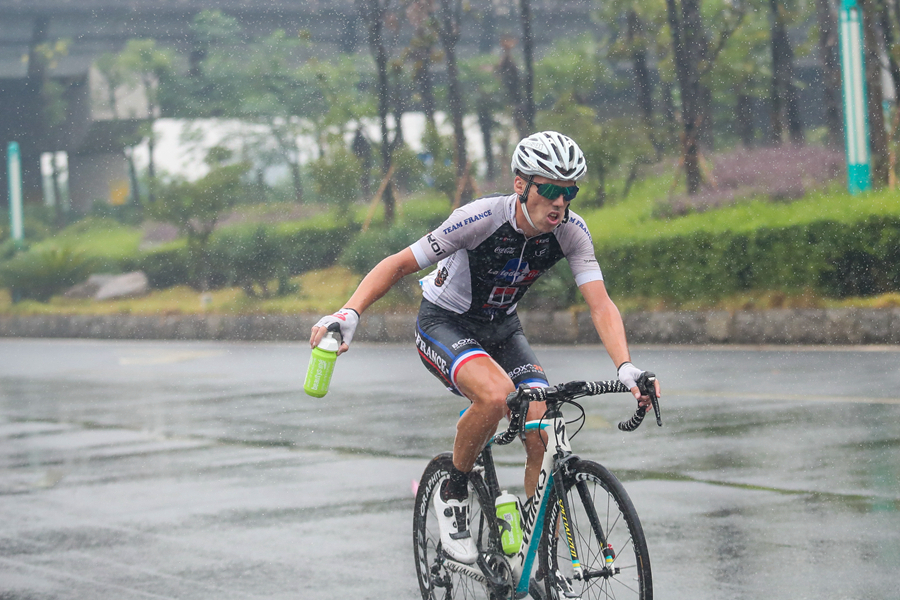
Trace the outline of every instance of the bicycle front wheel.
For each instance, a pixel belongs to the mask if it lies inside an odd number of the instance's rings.
[[[554,487],[550,491],[540,550],[541,582],[550,600],[565,600],[557,579],[562,576],[582,600],[607,599],[652,600],[652,585],[649,555],[642,527],[635,509],[622,484],[604,467],[594,462],[579,460],[571,467],[563,482],[566,496],[567,520],[576,556],[574,561],[561,511],[562,505]],[[574,564],[576,560],[582,570],[582,577],[577,579]]]
[[[439,493],[440,486],[449,476],[452,459],[452,453],[444,453],[434,458],[429,464],[422,476],[415,501],[413,529],[416,569],[423,600],[497,600],[501,595],[493,592],[478,564],[463,565],[449,559],[442,551],[439,528],[433,502],[434,496]],[[506,563],[491,557],[499,557],[499,531],[492,502],[480,473],[472,472],[469,476],[469,496],[471,500],[471,508],[469,528],[476,541],[479,552],[493,568],[502,569]]]

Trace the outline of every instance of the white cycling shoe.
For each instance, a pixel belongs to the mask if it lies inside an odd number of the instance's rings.
[[[442,549],[450,558],[464,564],[473,564],[477,560],[478,552],[475,541],[469,529],[469,522],[471,510],[470,497],[463,500],[451,499],[445,502],[441,498],[440,490],[437,490],[433,497],[433,502],[439,526]]]

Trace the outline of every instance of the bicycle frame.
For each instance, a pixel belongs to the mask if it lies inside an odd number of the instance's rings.
[[[547,440],[535,492],[523,505],[521,518],[523,536],[521,548],[517,554],[505,557],[513,574],[513,583],[516,598],[524,597],[528,591],[543,527],[551,485],[558,484],[561,492],[562,483],[555,480],[561,462],[567,461],[574,457],[567,434],[565,421],[559,410],[553,410],[539,421],[530,421],[526,423],[526,432],[541,430],[547,432]],[[499,484],[493,462],[491,447],[489,444],[482,453],[485,470],[485,480],[492,497],[499,495]],[[561,511],[561,524],[566,534],[574,569],[580,574],[581,570],[576,549],[566,517],[568,507],[564,505]],[[557,494],[565,505],[565,494]]]

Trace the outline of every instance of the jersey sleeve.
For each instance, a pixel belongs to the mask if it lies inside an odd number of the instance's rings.
[[[475,201],[457,209],[437,228],[421,238],[410,246],[420,269],[430,266],[451,255],[461,249],[471,249],[482,238],[485,231],[489,231],[492,223],[498,216],[498,206],[492,197]]]
[[[559,237],[560,245],[569,264],[577,286],[593,281],[603,281],[603,275],[596,257],[590,232],[582,219],[574,213],[570,212],[569,220],[566,224],[565,229]]]

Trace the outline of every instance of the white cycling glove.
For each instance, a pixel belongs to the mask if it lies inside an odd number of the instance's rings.
[[[626,386],[629,390],[637,386],[636,379],[640,377],[643,371],[634,366],[631,362],[625,362],[620,365],[617,372],[620,382]]]
[[[359,321],[359,315],[355,310],[347,308],[343,308],[329,316],[322,317],[316,324],[315,327],[328,327],[334,324],[339,325],[343,343],[350,345]]]

